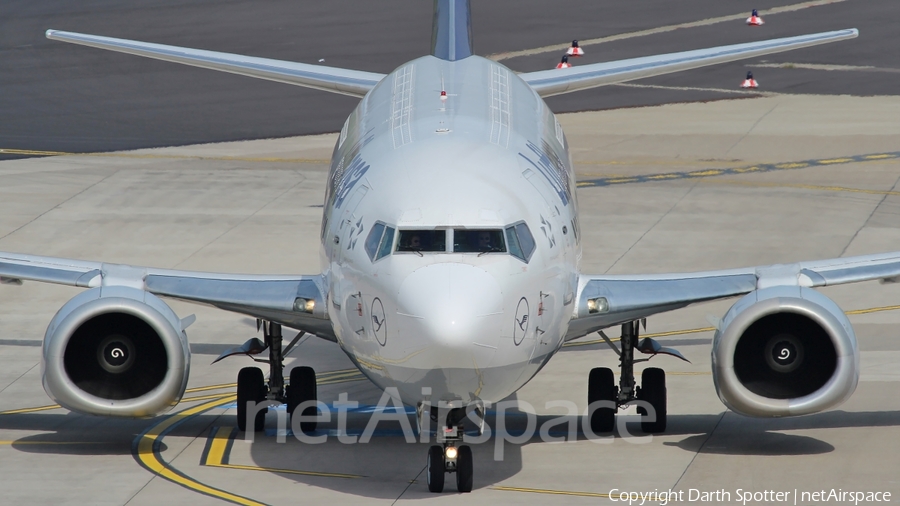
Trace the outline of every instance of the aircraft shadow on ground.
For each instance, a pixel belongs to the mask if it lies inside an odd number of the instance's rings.
[[[256,440],[250,449],[251,464],[265,468],[353,474],[361,476],[359,480],[326,478],[315,476],[283,475],[298,482],[376,499],[396,498],[402,489],[415,479],[404,498],[427,492],[424,471],[428,443],[405,443],[398,422],[381,422],[368,443],[345,444],[330,436],[324,444],[303,444],[288,433],[284,444],[277,444],[273,432]],[[686,435],[678,442],[665,441],[661,444],[692,452],[737,455],[788,456],[825,454],[834,451],[834,446],[815,437],[778,432],[824,428],[900,426],[900,411],[874,412],[833,411],[794,419],[751,419],[730,412],[705,415],[670,415],[665,437]],[[546,443],[535,429],[535,435],[526,441],[499,443],[494,436],[478,444],[472,444],[476,472],[475,488],[488,488],[517,474],[522,468],[522,448],[526,445]],[[622,451],[622,446],[646,437],[640,430],[639,420],[632,411],[625,419],[626,433],[598,434],[597,455]],[[556,422],[549,430],[550,436],[581,442],[589,439],[582,429],[583,417],[561,417],[557,415],[539,415],[534,418],[537,429],[552,421]],[[505,426],[512,437],[519,437],[527,427],[527,415],[510,410],[505,417]],[[358,418],[348,423],[348,432],[357,434],[365,428],[368,419]],[[455,490],[455,475],[447,474],[445,490]],[[496,417],[489,412],[487,422],[495,435],[497,426]],[[335,425],[328,424],[315,434],[324,434]],[[473,423],[466,432],[474,437],[477,432]],[[567,434],[571,423],[577,428],[574,435]],[[411,414],[408,419],[410,426],[415,427],[415,419]]]
[[[677,442],[663,442],[667,446],[676,446],[688,451],[712,454],[772,456],[811,455],[828,453],[834,451],[834,446],[822,440],[799,434],[786,434],[779,431],[798,431],[816,429],[858,428],[873,427],[887,427],[900,425],[900,411],[847,412],[838,410],[793,418],[765,419],[747,418],[728,411],[715,417],[725,417],[712,433],[696,434]],[[667,434],[676,433],[689,416],[669,416],[669,425],[674,431],[667,430]]]
[[[52,413],[25,413],[0,415],[0,430],[13,431],[26,431],[32,434],[15,439],[9,445],[16,450],[31,453],[71,455],[129,455],[133,453],[133,446],[137,438],[147,429],[156,425],[168,416],[164,415],[150,418],[132,419],[123,418],[117,419],[75,413],[60,410]],[[204,437],[208,427],[217,423],[221,416],[217,414],[202,414],[188,418],[165,433],[165,437],[177,438],[182,437],[191,438]],[[164,441],[158,441],[160,452],[165,452],[167,446]],[[234,417],[225,417],[232,421]]]
[[[66,455],[131,455],[134,439],[153,421],[143,420],[114,420],[68,412],[56,412],[52,413],[27,413],[0,415],[0,430],[11,431],[22,430],[30,433],[11,442],[10,446],[16,450],[28,453]]]
[[[424,471],[428,442],[405,443],[399,421],[384,421],[378,424],[369,442],[350,444],[340,442],[333,431],[337,423],[323,425],[316,434],[328,434],[327,442],[320,444],[304,444],[289,434],[281,444],[275,435],[276,415],[270,412],[267,421],[267,433],[257,434],[255,442],[245,444],[243,432],[237,434],[231,463],[273,469],[358,475],[361,479],[346,479],[313,475],[278,473],[282,477],[315,486],[371,498],[395,498],[409,485],[409,491],[404,497],[427,497]],[[826,441],[805,435],[783,432],[803,430],[900,426],[900,411],[871,411],[861,412],[832,411],[803,417],[780,419],[753,419],[730,413],[695,415],[670,415],[664,438],[687,436],[678,441],[663,441],[661,445],[675,447],[685,451],[714,454],[778,456],[813,455],[832,452],[835,448]],[[130,455],[137,436],[161,419],[117,420],[65,412],[0,415],[0,431],[27,431],[29,435],[13,440],[10,447],[21,452],[60,455]],[[499,442],[496,436],[472,445],[476,470],[475,488],[487,488],[518,474],[523,468],[522,453],[524,445],[545,444],[538,431],[527,440]],[[211,426],[235,426],[233,410],[225,415],[203,414],[190,418],[167,433],[166,437],[205,438]],[[548,426],[550,436],[581,442],[589,440],[582,429],[583,417],[563,417],[559,415],[537,415],[533,418],[536,429]],[[620,451],[633,438],[646,437],[639,429],[638,419],[632,412],[623,417],[627,433],[598,434],[598,456]],[[512,438],[520,438],[527,428],[528,418],[524,413],[508,410],[503,422]],[[347,427],[350,434],[360,434],[369,422],[370,412],[350,416]],[[495,435],[498,424],[496,413],[488,412],[487,424]],[[454,475],[448,474],[445,490],[455,490]],[[415,418],[406,410],[409,427],[415,427]],[[475,424],[468,424],[467,433],[476,437]],[[575,435],[569,435],[570,424],[575,427]]]

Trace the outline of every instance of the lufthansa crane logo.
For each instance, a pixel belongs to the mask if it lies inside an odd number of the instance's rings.
[[[529,306],[525,297],[522,297],[519,302],[517,307],[513,329],[514,345],[520,345],[528,330],[529,324]]]

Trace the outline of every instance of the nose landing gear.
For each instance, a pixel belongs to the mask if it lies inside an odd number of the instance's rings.
[[[456,408],[450,410],[447,415],[447,424],[437,431],[437,442],[442,444],[430,446],[428,453],[426,471],[427,482],[430,493],[439,493],[443,491],[445,476],[446,472],[456,474],[457,490],[461,493],[467,493],[472,491],[474,470],[472,450],[468,445],[460,445],[464,431],[462,421],[465,416],[465,408]]]

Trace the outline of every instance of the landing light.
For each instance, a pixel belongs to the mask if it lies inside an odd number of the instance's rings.
[[[588,309],[590,314],[601,313],[606,313],[609,309],[609,305],[607,299],[603,297],[588,299],[587,304]]]
[[[310,313],[313,313],[315,306],[315,299],[296,298],[294,302],[293,309],[294,311]]]
[[[445,453],[446,458],[450,460],[456,459],[457,457],[458,452],[456,448],[452,446],[446,448]]]

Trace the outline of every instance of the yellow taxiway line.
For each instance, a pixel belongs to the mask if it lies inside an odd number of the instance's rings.
[[[340,473],[307,471],[292,469],[276,468],[231,464],[229,461],[231,449],[238,430],[232,427],[213,427],[208,438],[207,445],[201,460],[201,465],[212,467],[243,470],[260,471],[284,474],[351,479],[365,477],[360,475]]]
[[[715,327],[703,327],[705,328],[700,328],[662,332],[658,333],[642,334],[641,337],[645,337],[654,338],[672,336],[706,332],[715,330]],[[604,343],[605,341],[601,339],[596,340],[584,341],[575,341],[564,344],[563,347],[568,347],[585,346]],[[620,339],[616,337],[614,338],[609,339],[614,342]]]
[[[586,497],[609,498],[610,494],[602,493],[571,491],[548,489],[542,489],[518,487],[500,486],[489,487],[493,490],[512,492],[518,492],[544,494],[555,495],[578,496]]]
[[[135,459],[142,467],[162,478],[199,493],[241,505],[260,505],[264,503],[208,485],[194,479],[178,470],[163,459],[161,452],[161,443],[166,434],[179,424],[194,416],[236,401],[236,394],[212,394],[205,396],[185,399],[181,402],[211,398],[209,401],[176,413],[151,426],[138,437],[133,444],[132,452]],[[209,460],[212,452],[211,467],[217,467],[278,473],[341,478],[357,478],[361,476],[336,473],[322,473],[284,469],[237,465],[228,463],[226,450],[230,449],[229,437],[233,442],[234,428],[223,431],[220,427],[215,433],[212,443],[208,443],[202,463]],[[318,385],[324,385],[364,380],[365,378],[357,369],[346,369],[317,374]],[[223,384],[192,389],[196,392],[229,387],[234,384]]]
[[[4,411],[0,411],[0,415],[7,415],[22,414],[38,412],[56,409],[61,407],[58,404],[50,405],[35,407],[23,408]]]
[[[91,441],[32,441],[10,440],[0,440],[0,446],[25,445],[36,445],[40,446],[47,445],[100,445],[115,444],[115,443]]]
[[[653,338],[674,336],[715,331],[716,327],[705,327],[699,328],[669,331],[656,333],[642,334],[641,337],[646,337]],[[900,309],[900,305],[893,305],[845,311],[845,315],[858,315],[869,314],[879,312],[896,310]],[[569,347],[586,346],[606,343],[601,338],[596,340],[582,341],[575,340],[564,344],[563,347]],[[614,342],[619,340],[619,337],[609,339]]]
[[[346,369],[326,372],[316,376],[319,378],[318,384],[325,385],[346,381],[358,381],[366,379],[357,369]],[[0,411],[0,415],[24,414],[61,408],[59,404],[41,406],[16,409],[5,411]],[[236,388],[236,383],[225,383],[219,384],[190,388],[185,391],[185,393],[194,393],[215,390]],[[181,400],[182,403],[221,398],[231,394],[213,394],[205,396],[187,397]]]
[[[237,398],[234,394],[221,399],[213,400],[176,413],[153,425],[137,437],[133,445],[132,453],[136,461],[143,467],[154,474],[191,490],[237,504],[252,506],[262,506],[264,503],[204,484],[180,472],[163,459],[161,453],[161,443],[164,436],[175,427],[189,418],[231,402]]]

